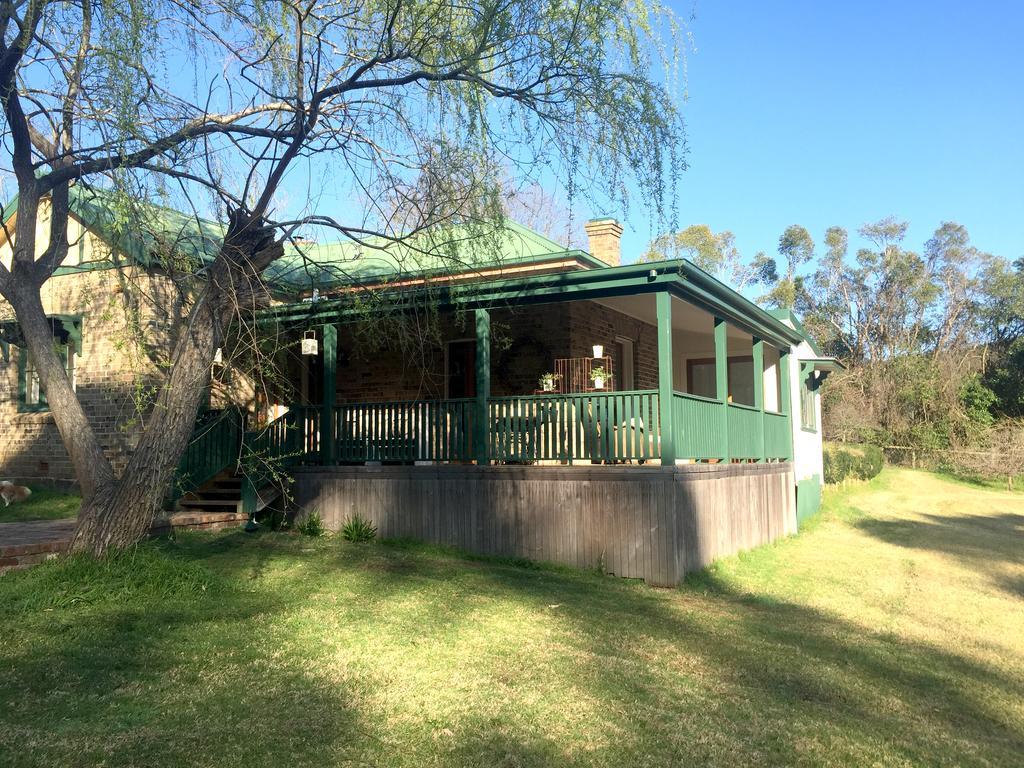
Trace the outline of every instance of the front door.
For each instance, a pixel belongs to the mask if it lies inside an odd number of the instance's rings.
[[[475,365],[475,358],[476,344],[475,340],[451,341],[448,346],[447,365],[447,397],[452,398],[470,398],[476,396]]]

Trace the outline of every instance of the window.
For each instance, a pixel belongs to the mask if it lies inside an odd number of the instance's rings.
[[[752,406],[754,402],[753,360],[751,356],[734,356],[727,359],[727,377],[729,401]],[[714,358],[700,358],[687,360],[687,392],[702,397],[717,398],[717,391],[716,371]]]
[[[800,389],[801,426],[803,430],[816,431],[815,392],[817,388],[817,382],[812,369],[802,368],[802,374]]]
[[[19,350],[19,409],[25,411],[48,411],[48,405],[35,364],[25,348]],[[56,348],[58,356],[63,362],[67,376],[73,388],[75,387],[75,354],[72,346],[67,344],[59,344]]]
[[[702,397],[713,398],[717,397],[717,386],[715,366],[714,360],[689,360],[688,365],[688,382],[687,392]]]
[[[616,339],[616,351],[618,380],[616,389],[625,390],[635,390],[635,348],[633,340],[619,335]]]

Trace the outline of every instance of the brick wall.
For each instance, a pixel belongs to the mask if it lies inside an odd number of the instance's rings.
[[[166,355],[172,341],[167,334],[167,312],[176,313],[181,309],[167,280],[133,271],[95,270],[53,277],[44,286],[42,296],[46,313],[82,315],[83,336],[82,355],[75,359],[76,392],[116,472],[123,470],[130,451],[137,442],[139,417],[135,395],[156,380],[154,358]],[[74,474],[51,412],[18,412],[18,359],[25,351],[12,347],[9,361],[0,363],[0,478],[38,484],[66,486],[74,482]],[[153,349],[149,353],[139,343],[136,326]],[[0,317],[13,317],[10,307],[0,302]],[[150,297],[144,301],[136,301],[139,296]],[[164,307],[158,313],[153,306]]]
[[[556,357],[590,357],[592,344],[603,344],[617,371],[623,369],[615,339],[622,337],[634,341],[635,386],[640,389],[657,389],[657,351],[655,327],[593,302],[570,302],[492,311],[492,395],[499,396],[530,394],[537,389],[539,376],[553,370]],[[337,392],[338,402],[432,399],[446,397],[446,349],[450,341],[475,339],[472,314],[461,318],[447,313],[431,325],[425,323],[417,330],[403,329],[403,342],[391,335],[373,338],[367,330],[349,326],[339,326]],[[320,403],[321,357],[293,361],[289,369],[300,391],[302,377],[306,377],[307,403]],[[621,376],[617,376],[615,387],[621,389]]]
[[[655,326],[590,301],[569,303],[571,315],[571,357],[587,357],[592,355],[592,345],[599,344],[604,346],[606,355],[612,357],[616,374],[615,389],[622,389],[622,372],[623,362],[620,357],[616,339],[620,337],[632,340],[634,348],[634,383],[636,389],[658,389],[658,370],[657,331]]]

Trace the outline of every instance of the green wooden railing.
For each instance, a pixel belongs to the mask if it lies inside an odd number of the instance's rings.
[[[673,398],[674,431],[677,448],[677,454],[680,458],[698,460],[716,459],[723,460],[727,458],[726,451],[725,433],[723,429],[724,410],[721,401],[685,393],[675,392]]]
[[[334,456],[326,458],[327,463],[374,461],[408,462],[417,461],[468,461],[472,459],[473,399],[450,399],[446,400],[416,400],[396,402],[346,403],[334,408]]]
[[[245,508],[252,509],[257,489],[276,480],[281,473],[298,463],[427,462],[470,462],[478,459],[474,438],[478,403],[471,399],[340,404],[332,409],[333,453],[323,456],[320,428],[322,408],[298,406],[264,428],[239,436],[240,420],[219,422],[195,441],[182,463],[206,468],[193,474],[199,484],[223,469],[228,445],[234,445],[231,460],[242,454]],[[636,391],[539,395],[490,398],[487,402],[487,460],[500,463],[642,461],[660,458],[660,411],[657,391]],[[724,405],[715,399],[674,392],[671,411],[678,457],[693,460],[741,460],[790,459],[792,454],[789,416],[734,403]]]
[[[789,417],[781,413],[765,412],[764,417],[764,430],[765,458],[786,460],[791,459],[792,429]]]
[[[758,460],[763,459],[763,421],[761,411],[752,407],[735,403],[729,403],[727,410],[727,428],[729,456],[733,459]]]
[[[301,463],[308,463],[319,459],[319,408],[297,406],[289,409],[287,413],[258,430],[246,431],[243,438],[242,465],[242,509],[249,514],[255,513],[258,503],[257,494],[260,489],[272,483],[283,484],[283,475],[289,468]]]
[[[171,502],[203,485],[221,472],[236,466],[239,458],[242,435],[242,416],[236,409],[210,410],[200,415],[193,433],[176,469],[169,496]]]
[[[568,461],[611,461],[646,460],[658,457],[659,414],[657,391],[624,391],[620,392],[543,395],[492,398],[488,401],[489,453],[490,460],[501,462]]]

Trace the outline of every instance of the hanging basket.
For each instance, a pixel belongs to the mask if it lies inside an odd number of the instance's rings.
[[[319,344],[314,331],[307,331],[301,341],[301,354],[308,356],[315,356],[319,354]]]

